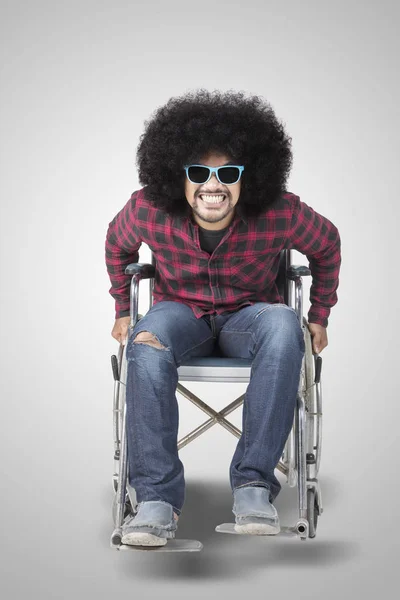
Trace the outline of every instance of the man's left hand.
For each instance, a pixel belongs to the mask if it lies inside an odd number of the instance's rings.
[[[312,337],[312,345],[314,354],[318,354],[328,345],[327,332],[327,328],[319,324],[313,323],[308,323],[308,328]]]

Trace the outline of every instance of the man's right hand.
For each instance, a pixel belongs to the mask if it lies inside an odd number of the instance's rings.
[[[115,323],[111,333],[112,337],[116,339],[119,343],[125,345],[127,337],[128,329],[130,322],[130,316],[124,316],[126,317],[121,317],[115,320]]]

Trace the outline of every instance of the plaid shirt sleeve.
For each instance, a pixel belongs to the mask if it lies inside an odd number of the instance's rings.
[[[133,219],[133,214],[136,195],[134,193],[126,204],[109,224],[106,237],[105,248],[105,256],[107,271],[112,285],[109,292],[115,300],[115,319],[130,315],[130,288],[131,276],[124,274],[126,266],[139,261],[139,249],[142,243]]]
[[[294,196],[294,206],[289,237],[290,247],[307,256],[312,276],[312,283],[310,289],[310,301],[311,305],[308,315],[308,322],[328,327],[328,318],[332,307],[336,304],[338,299],[336,293],[339,283],[339,274],[341,262],[341,240],[337,227],[328,219],[324,217],[300,200],[298,196]]]

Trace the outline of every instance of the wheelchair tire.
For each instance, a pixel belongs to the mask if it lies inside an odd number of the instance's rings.
[[[312,337],[308,327],[308,321],[303,317],[303,323],[305,331],[305,344],[306,350],[305,373],[305,387],[304,391],[305,395],[306,413],[310,413],[314,415],[306,417],[306,453],[314,454],[315,460],[313,473],[310,477],[316,478],[318,474],[321,457],[321,449],[322,441],[321,437],[322,427],[322,414],[321,407],[318,406],[315,384],[315,357],[312,347]]]
[[[314,489],[309,488],[307,491],[307,517],[309,524],[309,538],[314,538],[316,535],[316,531],[317,527],[319,510],[317,500],[316,494]]]
[[[116,430],[114,427],[114,453],[117,448],[118,450],[118,457],[120,456],[121,446],[120,446],[122,434],[123,421],[122,420],[122,409],[125,405],[126,387],[127,372],[126,351],[126,345],[120,347],[117,360],[118,370],[120,381],[119,391],[117,399],[117,408],[119,411],[117,418]],[[115,471],[112,479],[113,491],[116,493],[118,489],[118,482],[120,465],[119,460],[114,457],[115,465],[114,463]]]

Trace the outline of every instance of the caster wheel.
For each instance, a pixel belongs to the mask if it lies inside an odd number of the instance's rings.
[[[307,489],[307,513],[309,525],[309,538],[313,538],[316,536],[316,532],[318,519],[319,511],[316,494],[314,489]]]

